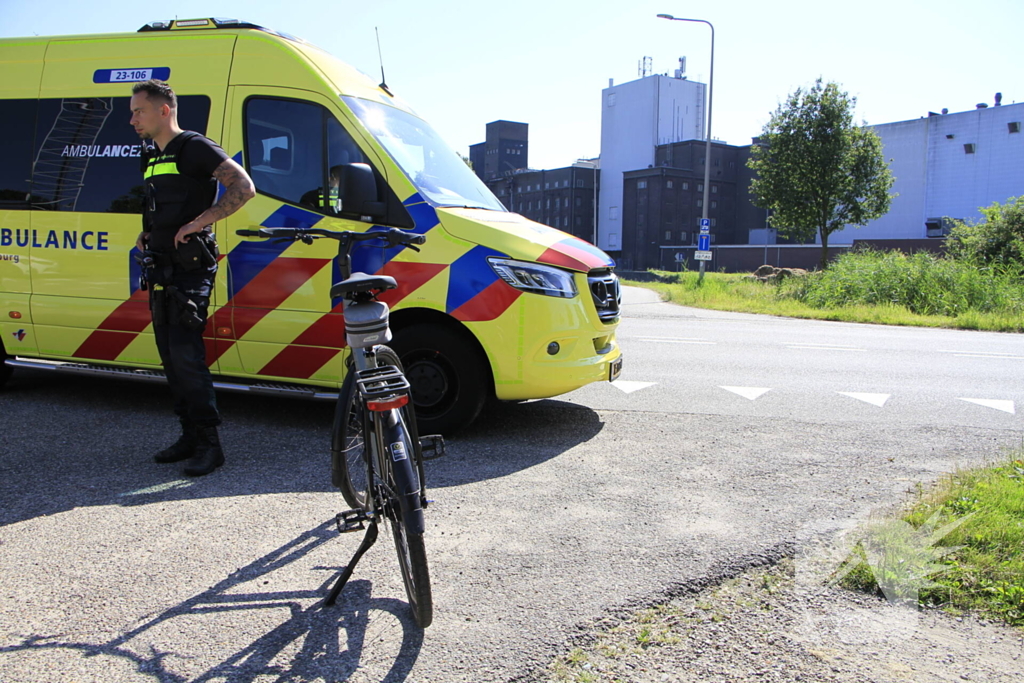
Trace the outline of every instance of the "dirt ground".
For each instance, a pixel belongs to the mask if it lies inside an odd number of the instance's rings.
[[[548,670],[548,681],[659,683],[669,682],[780,681],[856,683],[932,683],[952,681],[1019,683],[1024,679],[1024,631],[969,615],[957,616],[938,610],[921,610],[890,603],[880,597],[800,581],[791,559],[769,568],[751,570],[712,589],[633,614],[626,619],[607,619],[592,632],[579,637]]]

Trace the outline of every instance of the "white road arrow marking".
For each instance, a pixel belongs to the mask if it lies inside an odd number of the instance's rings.
[[[738,387],[730,386],[719,386],[723,389],[739,395],[752,401],[756,399],[771,390],[770,388]]]
[[[1015,414],[1015,407],[1013,401],[1005,400],[975,399],[977,398],[964,398],[962,397],[958,399],[986,407],[991,408],[1012,414]]]
[[[612,385],[627,394],[655,385],[655,382],[645,382],[633,381],[617,380],[611,383]]]
[[[889,394],[857,393],[851,392],[836,392],[842,395],[866,402],[879,407],[883,407],[885,403],[890,396]]]

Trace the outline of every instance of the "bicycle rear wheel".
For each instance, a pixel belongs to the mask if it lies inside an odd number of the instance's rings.
[[[369,480],[369,458],[366,441],[366,412],[354,380],[354,372],[350,366],[340,391],[332,431],[332,481],[340,490],[347,504],[354,509],[368,507],[367,487]],[[402,369],[401,362],[395,352],[388,347],[381,345],[376,348],[377,367],[391,365]]]
[[[385,441],[379,474],[384,485],[380,489],[388,499],[383,506],[393,535],[403,581],[414,619],[419,627],[425,628],[431,624],[433,614],[432,595],[424,539],[424,524],[420,481],[417,464],[420,458],[419,444],[410,428],[411,412],[405,408],[392,411],[385,418],[388,423],[384,430]]]

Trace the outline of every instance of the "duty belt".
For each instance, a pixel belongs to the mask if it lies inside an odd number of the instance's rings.
[[[197,304],[175,286],[165,286],[153,283],[150,293],[150,308],[154,326],[163,325],[179,325],[188,329],[195,330],[202,328],[205,322],[199,312]]]

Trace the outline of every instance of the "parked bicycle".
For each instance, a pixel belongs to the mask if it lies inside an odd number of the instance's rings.
[[[338,532],[344,533],[366,529],[364,539],[328,594],[324,605],[332,605],[355,569],[356,564],[377,539],[379,522],[386,519],[392,531],[406,592],[416,623],[423,629],[432,622],[433,608],[430,582],[423,535],[425,527],[423,511],[427,506],[423,461],[444,455],[444,440],[439,434],[420,438],[410,403],[410,387],[397,354],[384,344],[391,340],[388,305],[376,299],[379,294],[398,286],[393,277],[352,272],[351,252],[358,243],[386,248],[402,245],[415,250],[425,242],[425,236],[392,228],[357,232],[307,228],[262,228],[258,230],[238,230],[236,234],[310,243],[323,237],[339,241],[338,258],[343,280],[331,286],[331,299],[343,298],[346,339],[351,351],[348,371],[339,393],[332,432],[332,483],[339,488],[351,508],[337,515]]]

